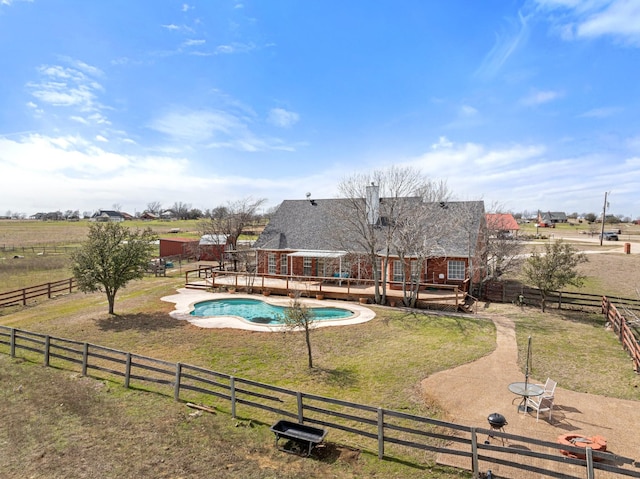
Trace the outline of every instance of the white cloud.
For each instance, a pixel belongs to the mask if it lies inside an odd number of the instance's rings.
[[[595,108],[587,111],[579,115],[579,117],[586,118],[605,118],[610,117],[623,110],[621,108],[615,107],[603,107],[601,108]]]
[[[480,78],[491,78],[498,74],[501,68],[521,45],[525,42],[529,34],[528,17],[519,12],[517,21],[511,20],[510,21],[506,32],[496,33],[496,39],[492,48],[484,58],[480,66],[474,74]]]
[[[527,96],[520,100],[520,104],[527,106],[536,106],[542,104],[547,103],[560,98],[564,96],[563,93],[556,91],[548,90],[546,91],[534,91]]]
[[[579,38],[595,38],[603,36],[609,36],[624,44],[640,47],[640,3],[636,0],[535,0],[543,12],[549,12],[548,20],[552,23],[553,29],[557,31],[563,39],[572,40]]]
[[[0,0],[0,6],[11,6],[16,0]],[[32,0],[17,0],[18,1],[22,1],[26,2],[31,3],[34,1]]]
[[[210,110],[177,110],[166,113],[153,120],[149,126],[153,129],[164,134],[182,144],[186,142],[192,145],[199,145],[206,148],[228,148],[241,151],[254,152],[271,150],[294,151],[293,145],[285,144],[282,140],[262,135],[253,131],[251,119],[232,112],[215,109]]]
[[[225,54],[242,53],[246,53],[254,50],[257,48],[255,44],[251,43],[231,43],[217,46],[215,50],[215,54]]]
[[[206,40],[200,39],[189,39],[189,40],[184,41],[183,46],[191,47],[189,46],[197,46],[204,45],[206,42]]]
[[[295,112],[286,110],[282,108],[275,108],[271,109],[267,118],[268,122],[276,126],[284,128],[288,128],[296,124],[299,120],[299,114]]]
[[[443,148],[449,148],[453,147],[453,143],[443,136],[439,137],[438,142],[431,145],[431,148],[435,150]]]
[[[475,108],[471,106],[467,105],[463,105],[460,109],[460,116],[465,117],[472,117],[477,115],[479,111]]]
[[[284,198],[294,198],[300,195],[298,181],[326,188],[327,179],[320,175],[312,179],[298,178],[294,180],[283,175],[276,180],[261,177],[253,171],[233,176],[203,175],[201,169],[196,169],[186,157],[160,154],[125,155],[105,149],[107,144],[101,146],[77,136],[58,136],[28,135],[16,140],[0,137],[0,168],[9,180],[0,191],[0,203],[13,210],[24,211],[29,214],[56,209],[75,209],[91,211],[109,206],[116,202],[132,213],[143,209],[149,201],[159,201],[167,206],[181,200],[203,209],[247,196],[266,197],[277,204]]]
[[[32,96],[38,100],[40,104],[59,109],[67,109],[69,113],[69,120],[86,125],[93,124],[110,124],[109,120],[101,112],[107,108],[99,102],[99,98],[104,92],[104,88],[97,78],[102,77],[103,73],[100,69],[81,61],[65,57],[61,60],[67,65],[43,65],[38,68],[39,79],[25,84]],[[34,103],[30,101],[29,105],[37,115],[41,116],[44,108],[36,108]]]
[[[100,142],[105,142],[106,144],[109,140],[105,137],[101,135],[96,135],[96,140]]]
[[[220,110],[200,111],[187,111],[170,112],[154,120],[150,126],[154,129],[165,134],[181,140],[186,140],[200,143],[207,141],[220,134],[227,135],[231,135],[235,132],[246,129],[238,117]]]

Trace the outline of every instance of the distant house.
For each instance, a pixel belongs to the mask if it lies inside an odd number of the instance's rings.
[[[140,215],[140,219],[145,220],[156,220],[160,217],[159,216],[150,212],[145,211]]]
[[[93,214],[90,219],[91,221],[104,222],[121,222],[125,220],[125,217],[119,212],[111,210],[99,210]]]
[[[486,216],[487,229],[490,234],[505,237],[511,236],[516,237],[520,228],[518,223],[514,217],[510,214],[505,214],[497,213],[499,214],[487,213]]]
[[[345,219],[341,219],[334,213],[351,200],[339,199],[317,200],[286,200],[282,202],[254,245],[256,251],[258,275],[341,277],[372,279],[372,268],[370,256],[358,242],[345,240],[336,241],[336,232],[349,230]],[[437,247],[442,256],[430,258],[420,265],[406,257],[403,262],[395,252],[390,252],[391,260],[386,280],[391,287],[399,287],[398,283],[404,280],[403,272],[410,268],[413,275],[418,275],[421,283],[449,284],[465,287],[473,275],[481,275],[475,267],[482,264],[481,254],[485,223],[483,201],[471,202],[443,202],[438,205],[452,221],[464,215],[468,224],[466,228],[452,227]],[[380,205],[391,203],[391,199],[379,198]],[[403,198],[408,202],[421,202],[421,198]],[[380,224],[386,221],[381,205]],[[365,205],[366,199],[355,199]],[[380,250],[379,257],[385,253]]]
[[[568,223],[568,218],[564,212],[544,212],[538,211],[538,217],[537,221],[541,224],[554,225],[560,223]]]

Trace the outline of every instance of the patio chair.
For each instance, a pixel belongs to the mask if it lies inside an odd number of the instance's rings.
[[[544,385],[540,384],[541,387],[543,387],[544,391],[541,397],[544,398],[553,398],[555,394],[555,390],[557,385],[557,382],[549,378],[548,377]]]
[[[539,419],[540,412],[544,412],[549,411],[549,421],[551,421],[552,415],[552,411],[554,400],[554,396],[548,397],[543,394],[543,395],[535,397],[528,397],[526,400],[526,407],[536,410],[536,423]]]

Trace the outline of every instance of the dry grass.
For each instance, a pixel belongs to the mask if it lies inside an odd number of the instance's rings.
[[[0,400],[4,406],[0,409],[0,468],[3,478],[92,478],[101,479],[129,477],[150,478],[205,478],[216,477],[239,478],[283,478],[298,479],[312,477],[347,478],[369,476],[373,458],[361,455],[349,449],[331,445],[321,449],[309,460],[277,452],[273,447],[273,437],[266,427],[243,420],[233,421],[228,416],[196,412],[163,396],[134,390],[123,391],[118,386],[82,377],[76,373],[49,369],[0,356]],[[386,477],[404,477],[393,474]]]

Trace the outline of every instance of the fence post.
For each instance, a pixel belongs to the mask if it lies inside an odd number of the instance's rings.
[[[83,346],[83,350],[82,371],[82,375],[85,376],[87,375],[88,359],[88,353],[89,345],[86,341]]]
[[[124,387],[128,389],[130,386],[131,365],[132,361],[131,353],[127,352],[126,354],[125,369],[125,380]]]
[[[378,432],[378,458],[383,460],[384,456],[384,410],[379,407],[377,416]]]
[[[304,420],[303,403],[302,398],[302,394],[300,391],[296,392],[297,408],[298,422],[299,424],[303,424]]]
[[[47,283],[47,293],[48,299],[51,299],[51,283],[49,283],[51,282]]]
[[[175,377],[174,386],[174,399],[175,401],[179,401],[180,386],[181,378],[181,372],[182,366],[180,362],[176,363]]]
[[[69,293],[72,293],[73,283],[73,279],[74,279],[73,277],[69,279]]]
[[[477,437],[476,428],[472,426],[471,431],[471,435],[472,457],[472,475],[473,479],[479,479],[479,467],[478,456],[477,441]]]
[[[50,342],[50,336],[46,334],[45,338],[44,351],[44,366],[47,367],[49,366],[49,362]]]
[[[586,459],[587,475],[587,479],[594,479],[594,468],[593,459],[592,448],[587,446],[586,451]]]
[[[15,328],[11,328],[10,347],[10,354],[12,358],[15,358],[15,354],[16,344],[15,346],[16,338],[16,332]]]
[[[27,302],[26,293],[26,288],[23,288],[22,291],[22,298],[23,306],[26,306]]]
[[[231,407],[231,414],[233,419],[236,419],[236,396],[235,383],[235,379],[232,375],[230,378],[230,385]]]

